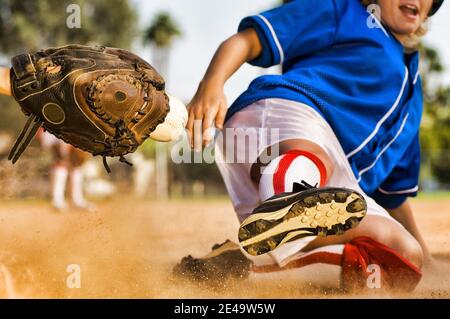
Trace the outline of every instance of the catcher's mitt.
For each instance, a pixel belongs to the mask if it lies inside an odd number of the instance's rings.
[[[165,81],[152,66],[137,56],[125,50],[105,47],[72,45],[64,47],[51,48],[30,54],[22,54],[12,58],[11,83],[13,95],[26,115],[30,116],[23,130],[11,151],[9,158],[14,164],[31,141],[40,126],[67,142],[94,155],[101,155],[107,170],[106,157],[119,156],[121,161],[130,164],[125,160],[124,155],[135,151],[166,117],[169,111],[169,98],[164,91]]]

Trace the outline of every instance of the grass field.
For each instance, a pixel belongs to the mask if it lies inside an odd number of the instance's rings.
[[[201,298],[212,297],[251,298],[255,297],[270,298],[348,297],[333,289],[321,288],[310,285],[307,278],[300,278],[294,274],[280,273],[263,280],[252,278],[242,281],[228,283],[226,289],[212,290],[177,281],[171,275],[171,268],[185,255],[202,256],[215,243],[234,238],[238,222],[227,199],[193,200],[179,200],[160,202],[123,198],[97,203],[99,212],[91,213],[74,210],[64,213],[55,212],[45,201],[5,201],[0,203],[0,273],[7,283],[0,281],[0,293],[4,297],[93,298],[97,297],[108,298]],[[402,297],[450,298],[450,231],[450,195],[441,193],[438,197],[424,196],[412,201],[417,218],[433,253],[439,261],[437,269],[425,273],[424,279],[414,293]],[[68,288],[66,282],[69,275],[68,265],[79,265],[81,288]],[[399,297],[398,295],[381,295],[389,297]]]

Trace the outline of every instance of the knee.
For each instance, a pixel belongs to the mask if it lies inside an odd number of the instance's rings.
[[[417,267],[422,268],[423,264],[424,256],[423,251],[419,243],[408,233],[409,236],[402,236],[400,239],[400,236],[395,236],[391,239],[392,243],[392,248],[397,250],[401,255],[412,263]]]
[[[358,227],[354,229],[355,233],[350,234],[352,238],[359,236],[367,236],[378,242],[383,244],[394,250],[403,257],[419,268],[422,268],[424,256],[421,246],[409,232],[395,224],[391,225],[381,221],[373,220],[369,223],[363,223]]]
[[[421,268],[423,264],[423,252],[421,247],[419,243],[408,233],[404,230],[400,231],[399,230],[393,231],[384,230],[380,231],[377,231],[371,234],[371,238],[395,250],[399,254],[406,259],[416,266]]]
[[[299,139],[297,140],[288,140],[280,143],[279,148],[281,155],[292,150],[300,150],[308,152],[313,154],[318,157],[325,167],[327,176],[330,177],[333,173],[335,168],[334,166],[334,162],[326,151],[321,147],[313,142],[306,140]]]

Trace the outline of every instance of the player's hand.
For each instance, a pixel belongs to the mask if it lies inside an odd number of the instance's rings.
[[[10,69],[5,67],[0,67],[0,94],[11,96],[12,95],[11,91],[10,78]]]
[[[0,94],[11,96],[12,94],[11,90],[10,75],[10,69],[5,67],[0,67]],[[61,66],[52,66],[54,67],[49,67],[46,69],[47,73],[57,73],[61,70]]]
[[[222,129],[227,109],[227,102],[223,90],[223,84],[217,84],[212,81],[202,81],[196,93],[191,102],[187,106],[189,115],[187,125],[188,134],[191,146],[197,151],[201,151],[202,145],[206,146],[210,144],[214,137],[212,133],[212,130],[214,123],[216,128]]]

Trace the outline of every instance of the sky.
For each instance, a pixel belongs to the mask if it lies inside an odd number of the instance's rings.
[[[175,42],[170,58],[169,73],[166,78],[168,92],[187,102],[192,98],[214,53],[221,42],[234,34],[240,21],[243,17],[263,11],[272,7],[277,1],[269,0],[146,0],[133,0],[135,4],[139,6],[140,24],[143,28],[150,24],[155,14],[161,11],[165,11],[171,14],[183,31],[183,36]],[[265,72],[264,70],[246,65],[226,84],[225,93],[230,104],[247,87],[251,80]],[[142,49],[141,43],[137,43],[135,49],[140,56],[152,63],[150,48]]]
[[[169,92],[188,102],[192,97],[215,51],[222,41],[234,34],[241,19],[245,16],[258,13],[274,6],[279,2],[275,0],[143,0],[133,0],[134,4],[139,6],[140,25],[143,29],[150,24],[155,14],[161,11],[165,11],[171,14],[183,31],[183,36],[176,41],[170,55],[170,62],[167,88]],[[450,43],[449,39],[450,25],[450,1],[446,1],[441,9],[430,22],[430,30],[424,39],[425,43],[439,49],[441,56],[446,68],[446,72],[442,80],[447,84],[450,84]],[[247,87],[251,80],[267,71],[246,65],[233,76],[227,84],[225,91],[229,104]],[[134,48],[141,56],[151,62],[150,48],[142,48],[141,43],[137,43]]]

